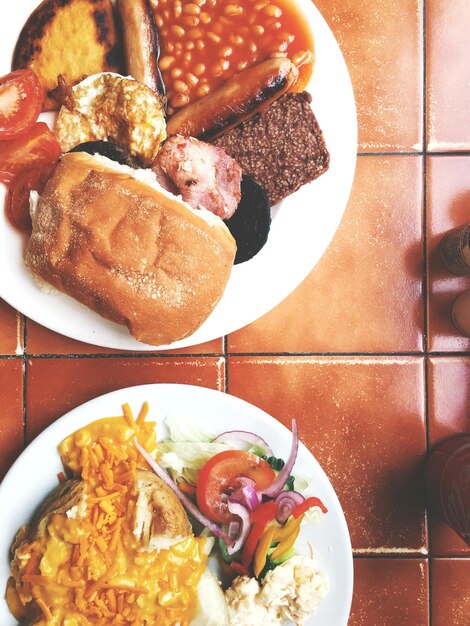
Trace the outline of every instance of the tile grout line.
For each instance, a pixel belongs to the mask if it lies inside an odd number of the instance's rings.
[[[23,372],[22,371],[23,378],[23,392],[22,396],[23,406],[23,448],[27,447],[26,446],[27,436],[27,418],[26,405],[27,393],[26,391],[27,381],[27,327],[26,316],[23,315],[23,347],[22,362]]]
[[[425,434],[426,438],[425,447],[426,455],[429,450],[429,336],[428,300],[430,289],[428,267],[428,248],[427,233],[428,219],[427,188],[428,184],[427,157],[428,153],[427,146],[428,139],[427,120],[427,0],[423,0],[422,9],[423,13],[422,24],[423,39],[422,43],[423,59],[422,73],[423,79],[422,101],[423,105],[422,117],[423,131],[423,223],[423,290],[424,330],[424,398],[425,420]],[[424,510],[424,518],[427,543],[427,563],[428,621],[429,626],[433,623],[432,613],[431,578],[430,532],[428,512],[425,505]]]
[[[198,358],[237,357],[258,357],[262,358],[269,357],[356,357],[379,357],[402,358],[415,357],[419,358],[432,357],[449,358],[470,357],[470,351],[423,351],[383,352],[265,352],[224,352],[202,353],[152,353],[147,352],[114,354],[106,353],[68,353],[60,354],[56,353],[26,354],[22,355],[6,354],[0,355],[0,360],[20,360],[26,358],[32,360],[61,359],[88,359],[92,358],[115,359],[146,359],[153,358],[157,359]]]

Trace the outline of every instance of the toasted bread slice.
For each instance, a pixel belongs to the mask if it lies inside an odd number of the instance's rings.
[[[103,71],[119,71],[119,57],[116,45],[116,29],[113,14],[113,8],[110,0],[44,0],[29,17],[20,34],[13,56],[13,69],[30,68],[36,73],[46,93],[43,110],[54,110],[60,106],[50,97],[50,93],[57,85],[57,77],[61,73],[69,85],[74,85],[86,76]]]

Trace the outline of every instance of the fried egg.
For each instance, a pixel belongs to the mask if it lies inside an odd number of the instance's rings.
[[[150,165],[155,158],[162,142],[166,137],[165,113],[162,99],[146,86],[132,78],[109,72],[103,72],[88,77],[72,88],[73,110],[65,105],[61,107],[55,126],[54,132],[64,152],[86,141],[101,140],[108,140],[118,144],[142,160],[143,165]]]

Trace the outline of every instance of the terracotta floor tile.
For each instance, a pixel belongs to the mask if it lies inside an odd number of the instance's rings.
[[[275,309],[253,324],[229,336],[229,351],[234,352],[388,352],[422,350],[423,303],[422,298],[422,177],[420,157],[373,157],[359,157],[353,191],[343,219],[333,241],[316,267],[300,287]]]
[[[451,305],[459,293],[470,287],[470,278],[454,276],[445,270],[439,258],[438,249],[441,239],[448,230],[465,223],[470,220],[470,157],[449,156],[443,157],[428,157],[427,172],[427,211],[428,221],[427,232],[429,267],[428,271],[429,325],[429,350],[434,351],[470,351],[470,340],[457,332],[451,321]]]
[[[466,0],[426,0],[427,20],[426,54],[427,62],[427,137],[429,150],[470,150],[470,79],[468,59],[468,36],[470,28],[470,3]]]
[[[96,346],[74,340],[54,332],[28,319],[27,322],[27,350],[28,354],[58,354],[62,355],[75,354],[119,354],[121,351]],[[195,346],[166,351],[167,354],[175,353],[182,354],[223,354],[223,337],[209,342]]]
[[[359,151],[375,152],[382,151],[420,150],[422,146],[422,84],[423,62],[422,29],[423,0],[363,0],[356,2],[349,2],[325,0],[315,0],[315,4],[331,27],[344,54],[352,80],[355,95],[358,118]]]
[[[0,354],[5,355],[23,354],[23,317],[8,304],[0,299]]]
[[[398,554],[419,553],[426,548],[423,496],[420,482],[422,461],[425,450],[425,430],[423,380],[423,361],[420,357],[388,359],[373,358],[280,357],[276,358],[232,357],[228,363],[229,392],[259,406],[287,425],[293,416],[297,418],[302,439],[319,461],[329,476],[341,502],[349,525],[353,548],[356,553],[380,553],[384,551]]]
[[[195,358],[145,358],[92,358],[30,359],[27,365],[27,392],[26,396],[27,418],[27,436],[28,442],[48,425],[66,412],[92,398],[120,388],[143,384],[164,382],[192,384],[224,390],[224,359],[215,357]]]
[[[470,559],[432,559],[430,569],[432,618],[431,626],[468,626],[470,613]]]
[[[429,622],[428,597],[428,564],[426,560],[419,559],[355,558],[354,563],[354,593],[351,612],[348,626],[416,626],[428,626]]]
[[[456,434],[470,431],[470,357],[453,357],[441,358],[435,357],[430,359],[429,368],[429,443],[432,447],[441,440]],[[445,556],[470,555],[470,547],[452,530],[431,513],[429,517],[430,543],[430,551],[432,555]]]
[[[0,359],[0,396],[2,405],[2,409],[0,413],[0,481],[1,481],[15,459],[23,449],[23,361],[14,359]]]

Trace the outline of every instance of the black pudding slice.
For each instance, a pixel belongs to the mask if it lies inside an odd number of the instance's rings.
[[[225,222],[236,242],[237,248],[234,264],[239,264],[251,259],[260,251],[267,241],[271,223],[270,204],[266,193],[263,188],[259,185],[249,175],[243,175],[241,185],[241,200],[233,216]]]
[[[120,146],[111,142],[102,140],[98,140],[96,141],[90,141],[82,143],[73,148],[68,152],[85,152],[91,155],[93,155],[97,153],[112,160],[117,162],[122,165],[125,165],[138,170],[141,166],[139,159]]]

